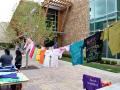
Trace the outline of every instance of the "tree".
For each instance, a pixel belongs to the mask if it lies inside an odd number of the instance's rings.
[[[15,43],[13,42],[17,39],[17,35],[15,30],[13,30],[9,25],[8,27],[5,31],[4,29],[5,39],[5,41],[6,39],[8,43]]]
[[[54,37],[54,33],[52,27],[46,28],[46,17],[44,15],[44,9],[37,3],[35,3],[31,1],[26,2],[22,1],[21,1],[14,14],[10,23],[10,27],[9,25],[8,30],[13,29],[16,33],[17,37],[18,36],[22,34],[23,35],[27,35],[28,37],[32,37],[32,38],[35,42],[39,44],[43,44],[44,40],[47,38],[49,38],[51,41]],[[14,37],[10,37],[13,39],[14,41]]]

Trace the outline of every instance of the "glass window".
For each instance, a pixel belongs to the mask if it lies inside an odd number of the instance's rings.
[[[94,23],[90,23],[90,30],[93,31],[94,31]]]
[[[117,0],[117,11],[120,11],[120,0]]]
[[[116,9],[116,5],[114,4],[116,4],[116,0],[107,0],[107,13],[111,13],[117,11]]]
[[[117,12],[117,19],[120,20],[120,12]]]
[[[115,22],[116,22],[116,19],[111,19],[113,20],[108,20],[108,24],[111,25]]]
[[[94,0],[90,1],[90,19],[94,19],[94,10],[95,12],[94,4]]]
[[[117,53],[117,58],[120,59],[120,52],[118,55]]]
[[[103,28],[103,22],[96,22],[95,25],[95,30],[102,30]]]
[[[108,26],[109,25],[110,25],[118,19],[119,21],[120,19],[120,12],[116,12],[116,11],[120,11],[120,0],[89,0],[90,2],[90,35],[94,34],[97,30],[102,30]],[[110,49],[108,45],[108,42],[105,41],[103,45],[103,57],[110,58],[120,58],[120,52],[117,56],[113,56],[111,53]],[[116,5],[117,3],[117,7]],[[94,29],[95,27],[95,31]]]
[[[95,18],[99,18],[99,17],[107,15],[106,14],[106,0],[95,0]]]
[[[57,26],[58,18],[57,20],[58,16],[58,11],[53,9],[48,9],[47,17],[46,24],[47,29],[51,27],[52,27],[54,31],[57,31]]]

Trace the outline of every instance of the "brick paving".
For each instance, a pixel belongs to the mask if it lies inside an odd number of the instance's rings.
[[[21,72],[22,72],[30,79],[27,83],[23,83],[23,89],[21,90],[83,90],[82,83],[82,78],[83,74],[86,74],[96,76],[101,78],[102,80],[107,81],[111,81],[113,84],[118,83],[120,82],[120,73],[114,73],[93,68],[80,65],[74,66],[73,67],[71,63],[60,60],[59,63],[59,67],[57,68],[48,68],[44,67],[36,62],[37,61],[29,60],[29,66],[34,66],[34,67],[29,69],[29,68],[26,70],[21,70]],[[25,60],[23,57],[23,67],[25,64]],[[12,54],[14,55],[14,53],[12,50]]]

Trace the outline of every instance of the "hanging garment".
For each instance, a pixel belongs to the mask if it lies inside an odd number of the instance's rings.
[[[79,64],[83,64],[83,52],[84,44],[84,40],[83,40],[76,42],[70,45],[70,52],[72,59],[72,64],[75,65]]]
[[[51,57],[52,55],[51,50],[46,50],[45,55],[43,66],[48,67],[50,67]]]
[[[29,52],[29,56],[31,52],[33,47],[35,47],[34,43],[32,43],[34,42],[30,43]]]
[[[49,67],[58,67],[58,62],[59,58],[61,58],[64,51],[64,50],[60,48],[58,49],[52,49],[46,50],[45,54],[44,65],[42,66]]]
[[[39,49],[37,50],[36,61],[39,61],[40,59],[40,57],[41,49]]]
[[[66,49],[64,50],[68,52],[70,51],[70,45],[69,45],[62,47]]]
[[[41,48],[40,57],[39,63],[42,64],[43,64],[44,60],[45,52],[46,52],[46,48]]]
[[[109,40],[109,30],[107,29],[108,30],[104,30],[103,33],[103,41],[107,40],[108,42]]]
[[[27,38],[24,48],[26,48],[26,52],[30,51],[32,48],[34,44],[34,42],[29,38]]]
[[[112,26],[104,31],[104,40],[107,40],[108,42],[109,47],[111,51],[112,55],[116,55],[116,54],[120,53],[120,21],[116,23],[114,23],[116,24]]]
[[[34,45],[30,53],[29,54],[30,58],[32,59],[35,49]]]
[[[32,59],[32,60],[36,60],[36,56],[37,54],[38,48],[35,48],[34,53]]]
[[[27,45],[25,52],[26,50],[26,53],[30,51],[31,45],[29,43],[28,46]]]
[[[54,67],[58,67],[58,64],[59,58],[62,58],[62,55],[65,50],[61,48],[57,48],[59,49],[53,49],[51,53],[51,65],[49,66]]]
[[[97,33],[87,38],[86,38],[85,42],[86,50],[86,58],[87,62],[91,62],[100,61],[102,56],[103,40],[101,40],[101,36],[102,32],[97,32]]]
[[[30,55],[31,54],[33,49],[35,46],[33,42],[31,43],[30,44],[29,57]]]

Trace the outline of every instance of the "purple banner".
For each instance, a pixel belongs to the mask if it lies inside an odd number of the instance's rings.
[[[87,90],[94,90],[98,89],[102,87],[101,79],[100,78],[87,75],[84,74],[83,77],[83,88]]]

